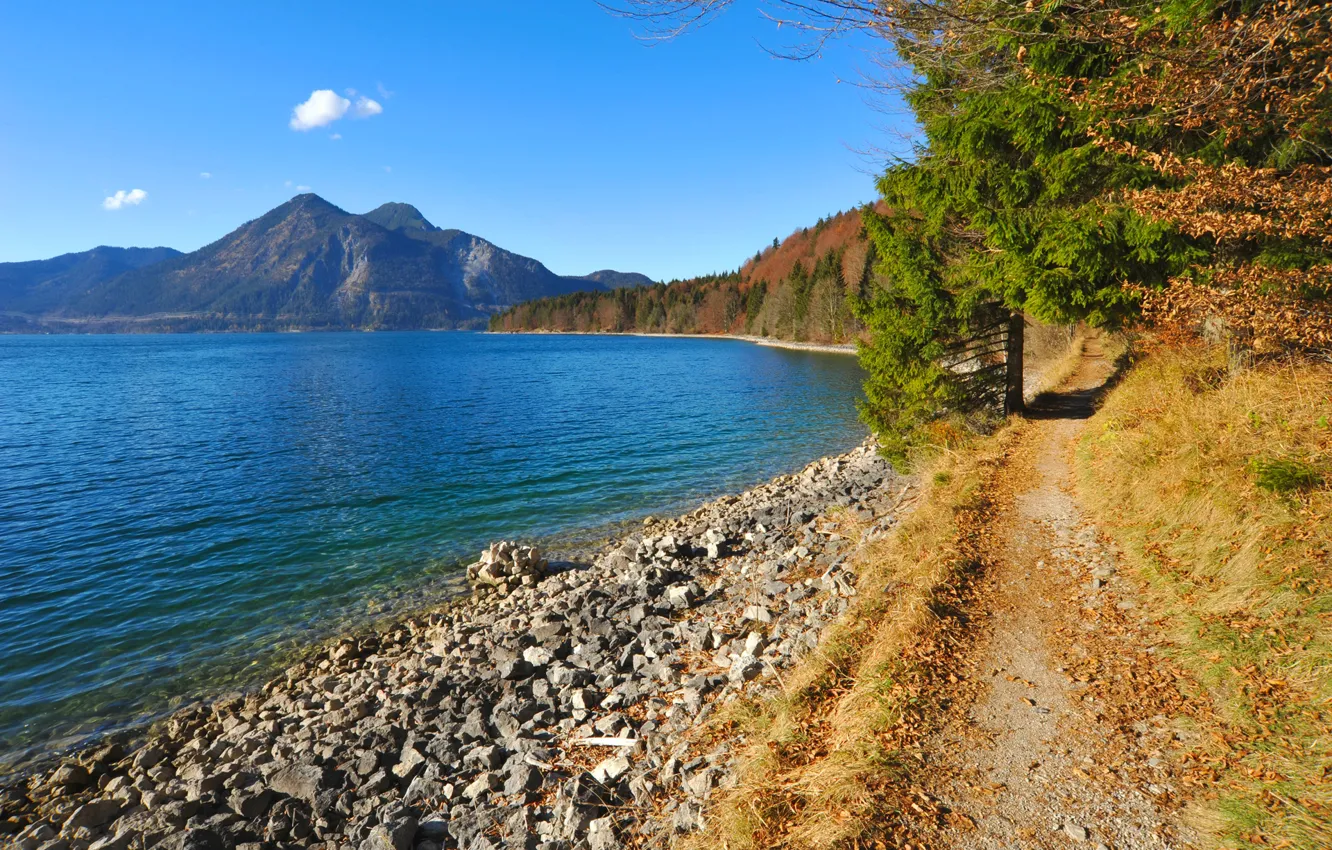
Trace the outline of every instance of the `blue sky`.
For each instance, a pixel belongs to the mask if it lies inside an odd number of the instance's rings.
[[[867,103],[865,91],[847,83],[868,60],[855,43],[839,43],[814,62],[772,59],[758,44],[781,45],[783,34],[743,3],[708,28],[651,48],[633,38],[633,26],[585,0],[437,2],[428,3],[7,3],[0,11],[0,262],[41,258],[104,244],[196,249],[308,188],[351,212],[364,212],[386,201],[412,202],[436,225],[462,228],[570,275],[609,267],[667,278],[733,268],[772,238],[874,197],[872,163],[859,150],[902,146],[895,130],[911,129],[900,109]],[[293,123],[293,109],[324,89],[317,101]]]

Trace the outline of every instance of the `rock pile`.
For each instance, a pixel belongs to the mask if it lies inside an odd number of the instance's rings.
[[[520,586],[530,586],[548,575],[549,564],[536,547],[522,546],[510,541],[492,543],[482,554],[480,560],[467,567],[467,579],[478,589],[485,590],[489,589],[507,595]]]
[[[705,804],[729,780],[732,754],[725,743],[700,751],[693,732],[721,702],[776,681],[778,672],[814,647],[824,626],[846,608],[857,578],[846,566],[853,550],[849,519],[887,525],[905,491],[888,466],[866,446],[669,521],[650,520],[587,565],[551,571],[535,551],[499,543],[476,570],[478,580],[489,566],[526,564],[517,575],[491,570],[502,590],[368,634],[330,644],[251,695],[179,711],[132,748],[104,744],[0,789],[0,841],[27,850],[262,850],[281,847],[376,850],[616,849],[625,843],[660,843],[701,826]]]

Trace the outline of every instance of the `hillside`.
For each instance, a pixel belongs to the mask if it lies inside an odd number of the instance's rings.
[[[433,225],[411,205],[390,202],[364,215],[350,214],[314,194],[298,196],[205,247],[185,255],[166,249],[106,249],[33,263],[0,264],[0,310],[27,320],[21,329],[174,330],[459,328],[481,326],[489,315],[523,301],[580,290],[637,283],[641,276],[604,270],[588,277],[560,277],[537,261],[509,252],[478,236]]]
[[[756,253],[734,272],[709,275],[641,288],[613,291],[584,291],[522,303],[490,319],[492,331],[620,332],[702,334],[751,334],[787,340],[840,343],[855,338],[862,329],[850,310],[849,297],[863,294],[869,284],[872,259],[858,209],[825,218]]]
[[[0,310],[37,314],[49,312],[92,287],[131,270],[155,264],[180,255],[179,251],[168,248],[124,248],[101,246],[88,251],[66,254],[46,260],[0,264]]]

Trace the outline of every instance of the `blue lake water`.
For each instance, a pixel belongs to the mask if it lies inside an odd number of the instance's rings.
[[[447,577],[491,539],[585,538],[611,523],[671,510],[793,470],[821,455],[851,448],[865,436],[854,411],[861,375],[854,357],[783,350],[724,340],[437,333],[331,334],[287,335],[0,336],[0,755],[161,710],[178,701],[253,681],[296,644],[404,606],[438,598]]]

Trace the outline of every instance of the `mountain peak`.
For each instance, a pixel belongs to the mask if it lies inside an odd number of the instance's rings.
[[[365,213],[362,217],[390,230],[411,230],[431,232],[440,229],[426,220],[420,211],[410,204],[393,202],[388,202],[369,212]]]

